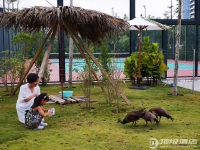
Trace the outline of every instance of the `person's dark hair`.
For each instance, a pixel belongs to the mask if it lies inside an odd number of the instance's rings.
[[[30,73],[27,77],[27,82],[31,84],[37,81],[38,78],[39,80],[39,76],[38,75],[34,73]]]
[[[47,94],[46,93],[42,93],[34,99],[34,102],[32,106],[31,107],[32,109],[36,107],[42,105],[40,104],[42,100],[43,99],[47,101],[49,101],[49,98]]]

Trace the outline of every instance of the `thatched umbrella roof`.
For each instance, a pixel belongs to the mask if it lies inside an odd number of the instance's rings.
[[[118,35],[122,31],[127,30],[129,26],[128,22],[127,22],[122,19],[116,18],[103,13],[92,10],[88,10],[78,7],[70,7],[66,6],[54,7],[48,7],[37,6],[30,8],[26,8],[22,10],[14,12],[8,12],[0,14],[0,26],[4,26],[8,29],[13,27],[17,28],[19,27],[23,30],[27,30],[32,32],[36,32],[41,30],[45,30],[50,28],[52,29],[56,23],[57,23],[63,27],[66,34],[68,32],[64,26],[64,22],[72,30],[76,33],[81,36],[81,38],[95,43],[100,41],[100,39],[106,36],[111,37]]]
[[[43,30],[45,31],[51,29],[42,43],[38,51],[35,55],[31,62],[29,67],[26,69],[24,77],[21,79],[16,88],[12,94],[13,95],[19,87],[22,82],[37,58],[41,52],[45,42],[46,42],[48,37],[52,32],[51,38],[51,42],[50,42],[42,62],[42,70],[40,67],[40,72],[44,72],[44,67],[47,62],[48,57],[52,46],[55,35],[60,26],[65,31],[65,35],[69,33],[82,56],[86,59],[84,52],[86,52],[97,66],[98,66],[103,75],[107,73],[105,71],[91,52],[85,45],[82,39],[86,41],[96,43],[100,43],[101,39],[107,36],[111,38],[117,36],[123,31],[128,30],[130,24],[122,19],[121,19],[110,16],[104,13],[99,12],[92,10],[88,10],[78,7],[69,7],[65,6],[55,7],[47,7],[35,6],[37,7],[28,8],[15,12],[8,12],[0,14],[0,26],[4,26],[8,29],[12,28],[12,27],[30,31],[31,32],[37,32]],[[127,103],[127,104],[131,104],[126,97],[116,86],[115,82],[109,77],[109,81]]]

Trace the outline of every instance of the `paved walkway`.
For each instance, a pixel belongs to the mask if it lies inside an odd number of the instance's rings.
[[[193,78],[189,78],[187,79],[178,79],[178,86],[181,87],[189,89],[196,91],[199,91],[200,93],[200,79],[199,78],[195,78],[193,83]],[[173,83],[173,78],[171,79],[165,79],[161,81],[167,84]]]

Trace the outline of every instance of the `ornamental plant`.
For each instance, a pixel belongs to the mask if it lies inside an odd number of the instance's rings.
[[[165,73],[169,68],[168,67],[164,62],[164,57],[163,53],[159,50],[159,44],[157,43],[151,43],[149,38],[148,36],[144,36],[143,39],[142,47],[141,58],[140,64],[141,68],[140,70],[142,77],[153,77],[153,82],[155,82],[155,79],[160,79],[164,77]],[[124,73],[126,76],[128,78],[133,81],[138,75],[138,52],[133,52],[130,56],[125,59],[124,66]],[[133,85],[133,82],[132,83]]]

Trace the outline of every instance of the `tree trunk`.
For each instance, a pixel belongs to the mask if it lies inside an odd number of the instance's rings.
[[[138,50],[139,48],[138,52],[139,50],[138,57],[138,75],[137,82],[139,88],[140,86],[140,81],[142,77],[141,74],[141,69],[140,71],[141,67],[140,64],[141,66],[141,55],[142,41],[142,29],[140,26],[140,30],[139,28],[140,32],[139,35],[140,33],[139,38],[139,45]]]
[[[69,39],[69,77],[68,84],[68,88],[72,88],[72,68],[73,54],[73,41],[71,37]]]
[[[72,66],[73,58],[73,41],[71,37],[69,37],[69,77],[68,84],[68,88],[72,88],[72,72],[73,64]],[[70,0],[70,6],[73,6],[73,0]]]
[[[176,40],[176,44],[175,59],[174,74],[174,79],[173,83],[174,81],[174,86],[172,91],[172,95],[177,95],[178,93],[177,83],[178,73],[178,67],[179,55],[180,43],[181,27],[181,20],[182,16],[181,18],[182,6],[182,0],[178,0],[179,5],[177,6],[179,7],[178,12],[178,22],[177,29]]]

